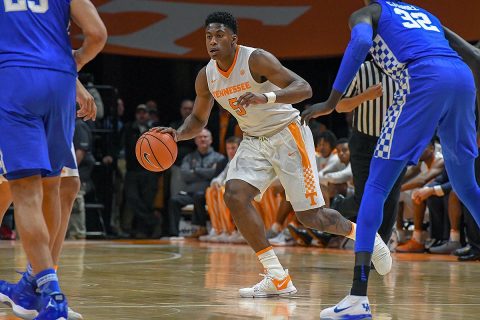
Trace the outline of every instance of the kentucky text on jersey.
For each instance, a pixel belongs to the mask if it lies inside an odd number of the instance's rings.
[[[218,98],[230,95],[251,89],[250,83],[248,82],[243,82],[243,83],[218,90],[214,91],[213,94],[215,98]]]

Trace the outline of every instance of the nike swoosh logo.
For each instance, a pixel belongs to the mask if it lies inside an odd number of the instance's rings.
[[[143,156],[146,161],[151,165],[156,168],[160,168],[158,166],[151,162],[149,158],[150,154],[149,154],[145,152],[144,152]]]
[[[295,151],[288,153],[288,156],[291,156],[297,152]]]
[[[277,289],[279,289],[289,280],[287,279],[286,279],[277,285]]]
[[[348,309],[352,307],[350,306],[348,307],[339,309],[338,307],[335,307],[334,311],[335,313],[339,313]]]

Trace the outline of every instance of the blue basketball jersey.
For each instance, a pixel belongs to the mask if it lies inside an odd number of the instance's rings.
[[[458,54],[451,48],[446,38],[441,24],[438,18],[425,10],[416,6],[399,1],[374,0],[375,3],[381,5],[382,11],[377,28],[377,33],[371,51],[372,56],[385,72],[397,80],[403,77],[402,71],[408,63],[426,57],[446,57],[459,58]]]
[[[24,67],[43,68],[76,74],[76,66],[72,54],[72,50],[68,32],[68,28],[70,16],[70,0],[2,0],[0,4],[0,68],[11,67]]]

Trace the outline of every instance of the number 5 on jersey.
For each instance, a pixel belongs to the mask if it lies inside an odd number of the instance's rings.
[[[243,106],[239,105],[238,106],[237,98],[232,98],[228,100],[230,106],[239,116],[243,116],[247,114],[246,110]]]
[[[18,1],[10,0],[3,0],[4,2],[5,12],[10,12],[27,11],[29,8],[31,12],[38,13],[44,13],[48,11],[48,0],[40,0],[36,1],[30,0],[16,0]],[[28,3],[28,7],[27,9],[27,5]]]

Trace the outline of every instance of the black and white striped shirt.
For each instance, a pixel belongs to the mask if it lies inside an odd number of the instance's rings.
[[[381,82],[383,87],[383,96],[373,100],[362,103],[359,107],[354,110],[353,125],[358,131],[371,136],[379,137],[384,119],[385,119],[388,107],[392,104],[397,87],[397,83],[381,71],[381,70],[376,64],[371,61],[366,61],[361,67],[354,79],[345,92],[344,98],[351,98],[365,91],[370,87]]]

